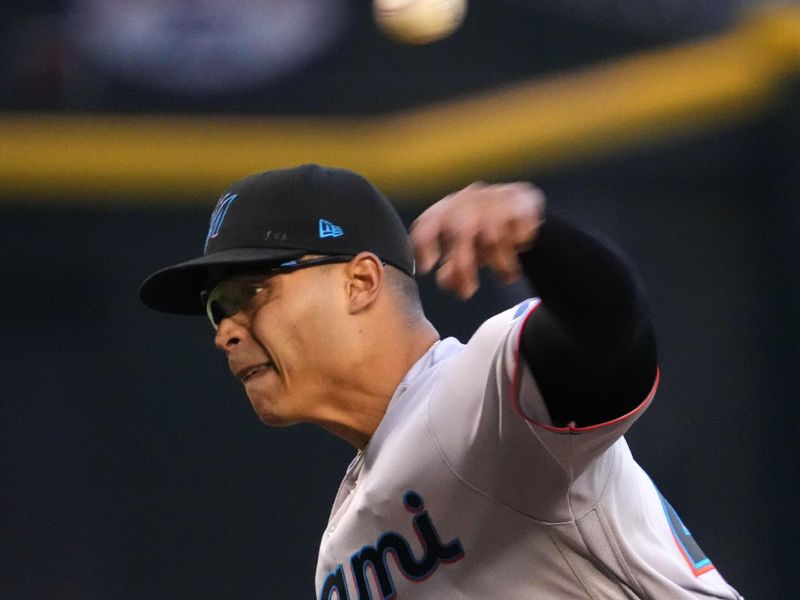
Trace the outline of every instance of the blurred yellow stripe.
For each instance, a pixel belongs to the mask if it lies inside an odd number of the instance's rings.
[[[775,98],[783,80],[800,67],[800,8],[783,8],[751,14],[736,30],[722,36],[674,48],[640,54],[581,71],[531,81],[467,98],[379,117],[364,118],[196,116],[96,116],[0,112],[0,202],[14,202],[14,197],[44,197],[69,202],[200,202],[206,204],[231,181],[257,171],[308,162],[343,166],[363,173],[391,196],[410,198],[431,196],[476,179],[497,180],[521,171],[544,171],[565,163],[615,151],[633,144],[654,141],[754,115]]]

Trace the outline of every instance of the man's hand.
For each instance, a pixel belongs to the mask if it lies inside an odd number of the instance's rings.
[[[517,253],[530,248],[544,219],[545,197],[539,189],[527,183],[495,184],[474,183],[463,189],[447,196],[424,211],[412,225],[410,236],[415,249],[417,265],[420,272],[427,273],[439,264],[436,274],[437,283],[442,287],[455,292],[464,299],[470,298],[479,287],[478,269],[486,265],[506,283],[516,281],[522,275]]]

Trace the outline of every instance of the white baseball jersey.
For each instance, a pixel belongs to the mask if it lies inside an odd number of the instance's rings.
[[[622,435],[648,405],[658,384],[636,410],[613,421],[592,427],[554,427],[526,363],[519,356],[520,335],[526,316],[536,309],[537,301],[527,301],[486,321],[466,345],[450,337],[434,346],[411,368],[392,397],[385,415],[366,448],[355,457],[341,483],[320,548],[316,577],[317,597],[324,600],[429,599],[442,600],[495,598],[505,600],[742,598],[712,566],[675,513],[631,455]]]

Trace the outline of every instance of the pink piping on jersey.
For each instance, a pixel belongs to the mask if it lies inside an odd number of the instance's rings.
[[[566,427],[558,427],[537,422],[527,417],[519,405],[519,383],[521,379],[521,368],[520,351],[523,330],[529,318],[541,304],[540,299],[528,312],[525,316],[519,330],[514,353],[514,371],[511,386],[511,394],[513,409],[524,419],[535,426],[558,433],[579,433],[607,427],[628,419],[644,409],[653,398],[660,382],[660,368],[656,370],[655,380],[648,395],[637,407],[625,414],[610,421],[583,427],[577,427],[574,422],[570,422]]]

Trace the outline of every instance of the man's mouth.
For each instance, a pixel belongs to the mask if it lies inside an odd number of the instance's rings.
[[[274,364],[270,362],[266,362],[248,366],[236,373],[237,378],[244,383],[256,376],[263,373],[275,370]]]

